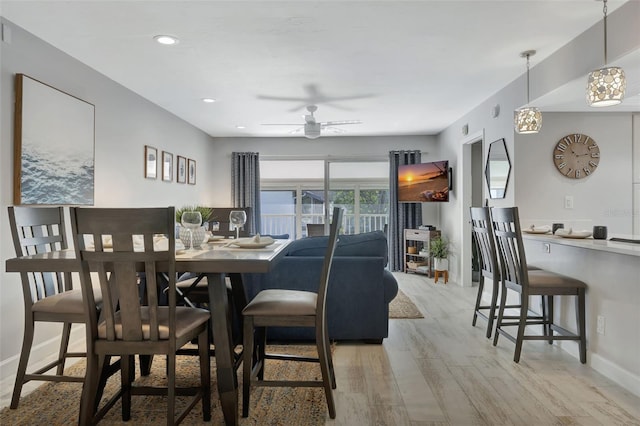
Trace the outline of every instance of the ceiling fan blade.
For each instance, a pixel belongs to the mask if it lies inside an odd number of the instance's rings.
[[[341,134],[346,133],[346,130],[340,128],[328,126],[324,127],[323,126],[323,130],[332,132],[333,133],[339,133]]]
[[[263,123],[260,125],[267,126],[300,126],[303,124],[299,123]]]
[[[324,127],[329,126],[343,125],[354,124],[360,124],[363,122],[359,120],[343,120],[341,121],[333,121],[319,123]]]

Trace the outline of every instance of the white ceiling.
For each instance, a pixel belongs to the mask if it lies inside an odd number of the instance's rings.
[[[126,1],[1,1],[1,15],[112,79],[213,136],[287,136],[295,127],[260,126],[264,123],[304,123],[305,104],[318,103],[317,120],[362,120],[362,124],[342,126],[347,135],[413,135],[436,134],[525,72],[525,61],[518,55],[524,50],[535,49],[539,52],[531,59],[532,67],[602,18],[602,5],[593,0],[411,1],[154,1],[148,0]],[[176,46],[161,46],[152,40],[158,34],[173,34],[181,40]],[[609,13],[625,2],[609,0]],[[218,100],[211,105],[200,101],[207,96]]]

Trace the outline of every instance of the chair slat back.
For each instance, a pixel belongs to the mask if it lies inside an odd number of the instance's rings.
[[[68,248],[64,216],[64,211],[62,207],[19,207],[9,206],[8,211],[11,231],[15,252],[17,257],[66,249]],[[72,289],[71,273],[22,273],[23,291],[26,303],[33,303],[44,298]]]
[[[158,341],[160,334],[158,315],[157,273],[167,273],[169,288],[169,331],[175,330],[175,211],[173,207],[163,208],[103,209],[71,207],[72,226],[77,259],[81,262],[81,280],[85,305],[89,315],[96,310],[92,287],[92,270],[97,277],[103,300],[102,314],[106,330],[106,340],[140,341],[145,340]],[[140,297],[138,273],[145,273],[147,282],[147,297]],[[93,331],[93,339],[97,338],[98,318],[89,320],[89,326]],[[116,319],[118,313],[122,323],[118,326]],[[158,239],[154,247],[154,238]],[[118,332],[121,327],[121,338]]]
[[[337,207],[333,209],[332,220],[330,227],[330,232],[324,258],[323,267],[321,275],[318,293],[316,309],[316,327],[324,327],[326,323],[326,302],[330,273],[336,246],[337,245],[339,229],[342,223],[343,209]]]
[[[472,227],[472,231],[480,253],[481,273],[488,278],[499,277],[500,269],[497,259],[496,252],[496,247],[490,215],[490,211],[488,207],[472,207],[470,210]]]
[[[522,292],[525,296],[528,292],[528,278],[526,264],[526,258],[522,238],[517,206],[507,208],[491,208],[491,214],[493,230],[495,237],[497,251],[501,269],[502,278],[506,286]]]

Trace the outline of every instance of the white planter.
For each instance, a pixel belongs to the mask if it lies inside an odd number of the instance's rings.
[[[198,227],[193,232],[193,238],[194,248],[199,249],[206,238],[205,227]],[[191,248],[191,240],[189,231],[187,228],[180,226],[179,237],[183,244],[186,249]]]
[[[448,259],[446,258],[434,258],[434,269],[437,271],[447,271],[448,269]]]

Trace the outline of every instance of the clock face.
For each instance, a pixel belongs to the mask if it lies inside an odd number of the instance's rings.
[[[558,171],[568,178],[577,179],[585,178],[594,172],[599,163],[600,157],[600,151],[596,142],[588,136],[583,134],[572,134],[564,137],[558,141],[554,149],[553,155],[554,163]]]

